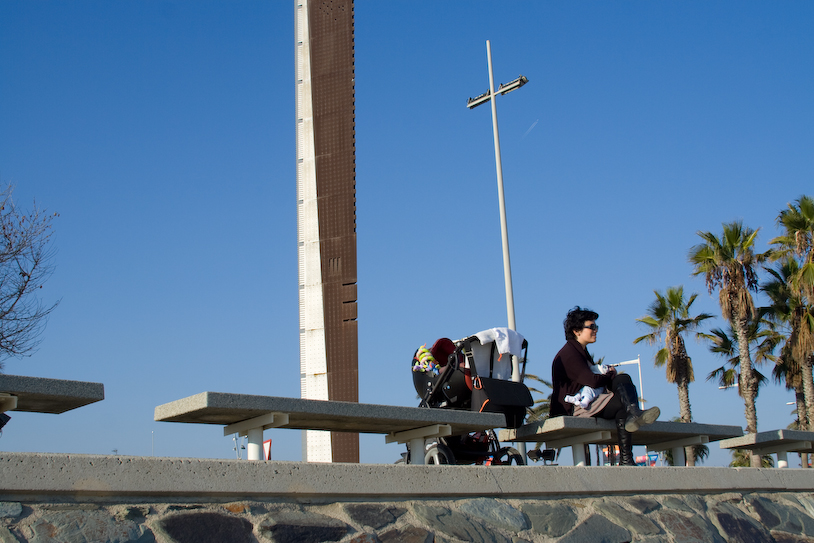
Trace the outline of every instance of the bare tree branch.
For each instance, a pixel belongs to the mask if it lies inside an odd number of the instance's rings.
[[[29,213],[18,210],[12,198],[14,187],[10,184],[0,192],[0,370],[3,366],[2,361],[9,358],[29,356],[35,352],[49,315],[57,306],[59,301],[50,306],[43,303],[37,292],[54,271],[52,261],[54,254],[51,244],[52,222],[59,214],[50,214],[34,205]]]

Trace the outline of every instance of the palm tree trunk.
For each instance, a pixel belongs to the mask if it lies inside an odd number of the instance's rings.
[[[681,374],[679,377],[677,384],[679,400],[680,414],[682,422],[692,422],[691,408],[690,405],[688,389],[688,381],[685,368],[680,370]],[[694,446],[687,446],[685,449],[686,466],[695,466]]]
[[[800,408],[798,399],[798,418],[801,422],[804,418],[806,423],[805,428],[806,430],[810,429],[814,420],[814,379],[812,376],[812,366],[814,366],[814,355],[804,357],[801,366],[803,392],[805,408],[803,412],[803,416],[800,415]],[[808,456],[807,454],[803,463],[807,468],[808,464]]]
[[[810,428],[813,420],[814,422],[814,378],[812,375],[812,367],[814,364],[814,356],[806,356],[801,364],[803,391],[805,407],[804,413],[806,421],[806,429]],[[798,418],[802,418],[798,410]]]
[[[682,375],[677,384],[679,400],[680,414],[682,422],[692,422],[691,406],[690,405],[688,389],[688,383],[685,375]]]
[[[795,386],[795,392],[796,410],[798,418],[797,421],[798,423],[797,430],[802,431],[807,431],[809,427],[806,414],[807,412],[804,391],[804,387],[801,381]],[[800,453],[801,463],[801,468],[809,468],[809,455],[804,453]]]
[[[748,324],[746,318],[735,319],[735,331],[738,337],[738,342],[740,366],[740,377],[739,382],[740,392],[745,404],[745,415],[747,424],[746,429],[747,433],[757,433],[757,417],[755,400],[757,383],[753,372],[748,340],[747,330]],[[759,455],[750,453],[750,461],[751,467],[761,467],[761,459]]]
[[[804,431],[808,430],[809,426],[807,418],[807,412],[804,389],[803,383],[801,381],[795,388],[795,397],[798,420],[798,425],[797,430]]]

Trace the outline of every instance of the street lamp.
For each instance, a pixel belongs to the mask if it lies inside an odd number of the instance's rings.
[[[640,355],[637,355],[637,359],[622,362],[610,365],[614,367],[619,366],[636,364],[638,368],[639,380],[639,397],[638,399],[640,408],[644,410],[644,403],[647,401],[644,399],[642,375],[640,360]]]
[[[524,76],[521,75],[516,79],[508,83],[499,85],[497,94],[503,95],[519,88],[527,83],[528,79]],[[467,108],[472,109],[489,101],[491,96],[491,90],[489,90],[484,93],[474,98],[469,98],[467,102]],[[491,71],[490,73],[490,79],[491,77]]]
[[[495,93],[492,63],[490,41],[486,40],[489,77],[489,90],[474,98],[469,98],[467,102],[467,108],[472,109],[487,102],[491,102],[492,119],[497,177],[503,253],[504,273],[508,320],[508,328],[516,330],[511,271],[503,181],[502,169],[495,96],[505,94],[519,88],[528,82],[527,78],[522,75],[509,83],[501,84]],[[516,382],[520,381],[519,363],[517,357],[512,357],[512,380]]]

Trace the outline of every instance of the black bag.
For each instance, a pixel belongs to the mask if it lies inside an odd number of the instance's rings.
[[[525,383],[476,376],[473,381],[472,400],[471,407],[472,411],[505,413],[507,428],[516,428],[522,425],[526,414],[526,407],[533,406],[533,399]]]

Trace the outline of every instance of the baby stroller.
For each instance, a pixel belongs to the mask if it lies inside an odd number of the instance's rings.
[[[534,403],[525,385],[511,381],[512,365],[512,354],[518,355],[522,369],[521,380],[525,372],[528,343],[521,335],[505,328],[494,328],[454,342],[446,338],[438,339],[430,350],[423,346],[417,350],[412,359],[412,370],[414,386],[421,400],[418,407],[497,412],[506,414],[508,428],[521,426],[527,407]],[[425,464],[494,465],[524,465],[524,459],[518,451],[511,447],[501,447],[494,430],[488,430],[469,434],[430,439],[425,442]],[[411,452],[408,446],[408,452],[402,455],[408,463]]]

